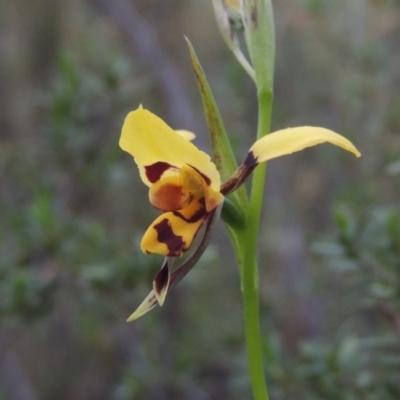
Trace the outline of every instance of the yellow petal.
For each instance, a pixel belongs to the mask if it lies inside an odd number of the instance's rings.
[[[179,168],[186,164],[192,166],[209,179],[210,185],[214,190],[219,191],[220,185],[220,177],[215,165],[207,154],[199,150],[198,148],[178,134],[163,121],[152,113],[144,109],[140,106],[138,109],[128,114],[123,125],[120,143],[121,148],[131,154],[134,158],[139,167],[143,182],[149,186],[155,182],[150,180],[145,168],[154,164],[160,165],[164,168],[170,166]]]
[[[344,149],[360,157],[360,153],[350,141],[342,136],[328,129],[317,127],[304,126],[280,130],[265,136],[254,143],[249,152],[253,153],[256,163],[263,162],[274,158],[293,153],[318,144],[328,142]]]
[[[196,136],[193,132],[186,130],[181,129],[179,130],[175,130],[176,133],[185,139],[189,141],[190,141],[194,140]]]
[[[127,320],[127,322],[131,322],[139,318],[146,313],[155,307],[158,303],[155,295],[153,291],[152,290],[149,294],[134,312],[130,316]]]
[[[179,211],[165,213],[158,217],[151,225],[145,233],[142,239],[141,247],[144,252],[158,254],[166,256],[180,256],[190,247],[199,229],[208,215],[203,204],[193,202],[187,207]]]

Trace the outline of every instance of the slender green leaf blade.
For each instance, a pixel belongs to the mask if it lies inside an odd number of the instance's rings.
[[[214,161],[221,175],[222,181],[227,180],[234,172],[237,168],[237,163],[228,138],[220,113],[213,96],[212,92],[202,68],[192,45],[188,39],[186,38],[190,53],[192,64],[198,84],[201,96],[206,119],[210,135]],[[240,206],[244,209],[247,204],[247,196],[243,187],[233,194],[238,199]]]

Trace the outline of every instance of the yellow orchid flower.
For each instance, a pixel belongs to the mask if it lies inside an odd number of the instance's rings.
[[[193,136],[188,131],[175,131],[154,114],[140,107],[127,115],[123,126],[120,141],[120,147],[132,155],[139,168],[140,175],[143,181],[149,188],[149,199],[152,205],[163,212],[150,226],[144,235],[141,244],[142,250],[147,253],[154,253],[166,256],[163,266],[153,281],[153,290],[127,321],[135,320],[158,304],[162,305],[168,291],[182,278],[198,259],[208,243],[209,234],[226,196],[240,186],[259,163],[298,151],[308,147],[327,142],[331,143],[353,153],[359,158],[360,153],[350,141],[335,132],[319,127],[299,127],[280,130],[263,137],[254,143],[244,161],[230,179],[222,184],[217,168],[208,155],[200,150],[189,141]],[[203,224],[207,226],[198,250],[179,268],[170,275],[172,261],[190,248],[193,241]]]
[[[143,251],[147,253],[154,253],[167,256],[179,256],[189,248],[197,232],[211,211],[223,202],[224,197],[220,192],[220,177],[216,167],[207,154],[199,150],[191,143],[167,125],[159,118],[147,110],[140,107],[135,111],[130,113],[125,120],[120,141],[121,148],[133,156],[139,168],[140,174],[144,183],[149,186],[149,198],[153,206],[165,212],[153,222],[144,235],[141,245]]]

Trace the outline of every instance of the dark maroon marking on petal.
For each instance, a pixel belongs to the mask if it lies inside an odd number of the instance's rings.
[[[258,164],[258,157],[255,157],[253,152],[251,151],[249,151],[246,158],[243,163],[245,166],[245,167],[249,168],[254,166]]]
[[[177,168],[170,164],[166,162],[157,162],[153,164],[145,167],[146,176],[151,183],[153,183],[157,182],[165,171],[171,168],[173,169],[177,169]]]
[[[158,234],[157,240],[161,243],[165,243],[167,246],[169,251],[168,256],[179,256],[182,252],[186,250],[185,247],[185,243],[182,239],[182,236],[175,235],[170,224],[169,220],[166,218],[159,223],[154,226],[154,228]]]
[[[196,168],[189,164],[187,165],[189,166],[195,170],[204,180],[209,187],[211,183],[211,179],[201,172]]]
[[[190,193],[187,203],[188,204],[192,202],[194,198],[194,195],[191,193]]]
[[[238,168],[235,172],[232,177],[222,184],[221,187],[220,192],[225,196],[232,192],[242,185],[243,183],[256,167],[258,164],[258,157],[255,157],[253,152],[249,151],[245,160]]]
[[[187,218],[178,211],[173,211],[173,214],[178,217],[185,221],[185,222],[192,223],[198,222],[200,219],[204,218],[207,214],[206,208],[205,205],[205,201],[204,197],[203,197],[199,199],[199,209],[189,218]]]
[[[159,294],[162,292],[165,287],[169,285],[169,278],[170,274],[169,269],[168,260],[166,259],[163,264],[159,272],[158,272],[154,278],[154,283],[155,283],[154,287],[156,292]]]

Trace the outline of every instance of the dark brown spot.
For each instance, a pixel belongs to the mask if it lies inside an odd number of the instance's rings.
[[[205,206],[205,200],[203,196],[199,201],[199,207],[193,214],[193,215],[188,218],[183,215],[178,211],[174,211],[173,214],[186,222],[190,223],[194,223],[197,222],[205,217],[207,213]]]
[[[153,183],[157,182],[165,171],[171,168],[176,170],[176,167],[175,167],[170,164],[166,162],[157,162],[153,164],[145,167],[146,176],[151,183]]]
[[[157,240],[161,243],[165,243],[169,251],[168,256],[179,256],[182,252],[186,250],[185,247],[185,243],[183,240],[182,236],[175,235],[170,224],[169,220],[166,218],[159,223],[154,226],[154,228],[158,234]]]
[[[211,182],[210,178],[206,176],[206,175],[201,172],[196,168],[189,164],[188,165],[196,171],[204,180],[209,187],[211,183]]]
[[[251,150],[247,156],[244,162],[240,165],[231,178],[224,182],[221,186],[220,192],[225,196],[232,192],[242,185],[258,164],[258,158],[254,156],[253,152]]]
[[[246,168],[250,168],[256,165],[257,165],[258,161],[258,157],[255,157],[252,151],[249,151],[246,158],[243,163]]]
[[[161,293],[166,286],[168,286],[169,282],[169,274],[170,276],[169,270],[168,263],[167,259],[166,259],[160,270],[155,277],[154,280],[155,285],[154,286],[157,293]]]

